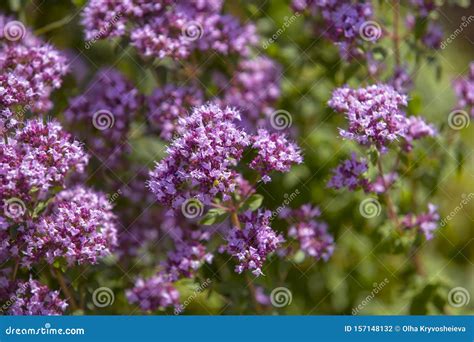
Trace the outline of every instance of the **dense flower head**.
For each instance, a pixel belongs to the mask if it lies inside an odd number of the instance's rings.
[[[72,169],[82,173],[88,161],[88,157],[78,142],[72,140],[70,134],[66,133],[58,122],[54,121],[46,123],[40,120],[29,120],[21,129],[17,129],[13,136],[9,138],[7,143],[1,138],[0,143],[0,198],[5,199],[13,197],[19,198],[25,202],[30,201],[34,192],[38,199],[43,199],[52,187],[58,185],[63,185],[66,176]]]
[[[0,298],[0,300],[4,300],[10,303],[6,312],[7,315],[43,315],[41,316],[61,315],[65,312],[68,306],[67,302],[61,299],[58,291],[52,291],[45,285],[31,278],[27,281],[23,282],[20,281],[16,282],[9,281],[5,278],[1,276],[0,282],[4,285],[3,283],[8,283],[8,288],[12,291],[4,298]]]
[[[433,232],[438,228],[438,222],[440,217],[436,205],[429,203],[428,206],[428,212],[423,213],[418,215],[410,214],[407,215],[403,218],[402,223],[406,229],[410,229],[417,228],[424,234],[427,240],[431,240],[433,237]]]
[[[92,41],[109,37],[129,36],[132,45],[145,57],[182,59],[188,57],[194,50],[199,49],[204,51],[211,50],[224,54],[236,53],[246,56],[249,52],[249,46],[258,43],[253,25],[242,25],[232,16],[220,14],[222,4],[222,0],[208,1],[197,0],[191,1],[172,1],[168,0],[154,3],[141,0],[136,0],[117,3],[109,0],[95,0],[89,2],[82,14],[82,23],[85,28],[86,38]]]
[[[32,34],[30,30],[14,19],[0,14],[0,116],[5,121],[5,117],[9,117],[15,114],[21,119],[27,112],[44,113],[52,108],[52,103],[49,98],[53,90],[61,87],[62,79],[68,70],[66,58],[50,45],[43,42]],[[4,126],[5,122],[0,122]]]
[[[129,8],[128,6],[134,2],[107,0],[90,0],[84,8],[82,15],[82,23],[85,28],[85,36],[86,40],[93,40],[104,39],[112,37],[118,37],[124,35],[126,31],[127,19],[125,15]],[[156,4],[161,8],[162,4]]]
[[[333,176],[328,183],[328,187],[336,189],[341,189],[345,187],[352,191],[358,188],[367,189],[369,184],[367,179],[365,175],[368,169],[367,161],[364,159],[358,159],[356,154],[352,152],[351,158],[344,161],[334,169],[332,170]]]
[[[48,263],[52,264],[59,258],[66,260],[69,265],[78,264],[96,264],[99,258],[108,255],[117,243],[115,222],[116,218],[112,211],[112,207],[105,195],[80,186],[62,191],[55,197],[52,207],[47,213],[34,222],[30,222],[27,226],[19,230],[26,246],[23,252],[23,264],[29,267],[32,263],[44,258]]]
[[[257,155],[250,163],[249,167],[260,172],[262,176],[262,180],[266,182],[270,181],[269,173],[273,171],[284,172],[288,172],[293,164],[300,164],[303,160],[299,147],[294,143],[288,141],[284,134],[276,133],[270,133],[263,129],[259,129],[257,135],[252,137],[252,147],[257,150]]]
[[[167,253],[167,259],[163,263],[164,269],[172,281],[175,281],[182,277],[191,278],[199,268],[205,263],[211,263],[213,259],[213,254],[208,252],[205,245],[203,243],[209,240],[210,236],[209,232],[198,230],[192,231],[186,230],[182,230],[179,238],[174,233],[174,240],[175,248],[171,251]]]
[[[196,40],[198,49],[205,51],[215,51],[224,55],[237,54],[243,56],[249,56],[249,46],[255,46],[258,42],[258,37],[256,33],[256,27],[252,24],[248,24],[242,25],[238,20],[238,19],[230,15],[212,14],[214,15],[204,16],[202,20],[203,27],[202,32],[202,37]]]
[[[454,81],[454,88],[457,98],[457,107],[461,109],[467,109],[471,116],[474,117],[474,62],[471,62],[469,66],[469,72],[467,76],[458,79]]]
[[[333,236],[328,233],[328,227],[326,223],[315,219],[321,215],[319,208],[311,206],[310,204],[306,204],[296,209],[284,211],[282,214],[283,218],[287,219],[291,225],[288,231],[289,236],[298,240],[302,251],[306,254],[318,260],[322,259],[327,262],[335,249]]]
[[[373,182],[369,184],[368,189],[368,191],[373,192],[378,194],[382,194],[389,190],[392,185],[398,180],[398,174],[394,172],[390,172],[390,173],[385,174],[382,176],[378,176]]]
[[[436,128],[432,125],[426,123],[422,117],[416,116],[411,116],[406,119],[406,126],[405,139],[407,143],[406,148],[411,149],[411,144],[413,140],[417,140],[429,136],[434,137],[437,133]]]
[[[153,130],[159,132],[161,138],[169,142],[179,130],[178,119],[185,116],[192,108],[204,104],[204,96],[202,91],[198,88],[194,86],[176,86],[168,83],[165,87],[156,89],[148,98],[148,120]]]
[[[321,18],[322,24],[317,27],[317,33],[335,43],[339,48],[341,56],[347,60],[354,58],[361,57],[362,53],[360,47],[364,40],[375,40],[381,36],[380,27],[374,27],[363,33],[364,24],[370,21],[373,15],[373,9],[370,1],[361,2],[357,1],[332,0],[328,1],[310,0],[293,0],[292,5],[293,9],[297,12],[308,12],[313,16],[317,16]]]
[[[255,276],[263,275],[262,268],[265,261],[270,253],[275,252],[284,240],[282,236],[276,233],[270,226],[271,211],[267,211],[259,210],[254,212],[248,211],[238,216],[242,227],[232,227],[227,237],[227,244],[221,248],[221,251],[225,251],[237,259],[238,263],[235,269],[238,274],[250,269]]]
[[[194,109],[190,116],[184,118],[180,118],[178,124],[183,127],[182,134],[173,141],[167,150],[168,155],[158,163],[150,175],[151,180],[149,185],[160,203],[169,207],[178,208],[186,199],[196,197],[203,203],[207,203],[217,195],[222,195],[226,200],[235,189],[234,174],[231,169],[241,157],[245,147],[249,145],[249,139],[246,133],[236,126],[235,121],[240,119],[239,111],[229,108],[220,109],[217,105],[211,103]]]
[[[363,145],[369,145],[373,144],[383,151],[386,145],[393,141],[404,137],[406,126],[406,118],[404,113],[400,108],[407,105],[407,97],[394,90],[391,86],[380,84],[369,86],[365,88],[353,89],[346,87],[339,88],[334,91],[331,99],[328,103],[335,111],[345,113],[349,123],[348,130],[340,129],[340,134],[343,138],[354,140]]]
[[[65,117],[68,124],[80,132],[80,138],[85,140],[86,144],[99,159],[108,165],[116,165],[127,150],[128,146],[126,142],[130,124],[141,102],[141,97],[136,88],[118,71],[111,69],[100,69],[83,94],[70,99],[68,108],[65,112]]]
[[[168,307],[177,307],[179,304],[179,293],[170,281],[168,276],[159,273],[146,280],[140,278],[135,283],[134,287],[126,292],[127,299],[130,303],[139,305],[143,311],[147,311],[162,310]]]
[[[250,126],[256,125],[266,127],[270,121],[269,118],[280,95],[281,66],[271,59],[267,57],[259,57],[252,59],[246,59],[239,62],[235,74],[229,82],[226,78],[217,81],[224,90],[222,97],[224,104],[238,108],[241,112],[243,117],[243,121]]]
[[[53,90],[59,88],[62,82],[62,77],[67,73],[67,66],[65,57],[58,53],[52,46],[46,44],[41,46],[29,47],[21,45],[8,46],[0,51],[0,105],[7,107],[18,105],[28,107],[23,110],[28,109],[34,112],[42,113],[46,112],[52,108],[52,104],[49,98]]]

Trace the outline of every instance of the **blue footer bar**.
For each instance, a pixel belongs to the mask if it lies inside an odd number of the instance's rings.
[[[236,341],[249,342],[256,341],[260,342],[269,341],[273,342],[340,341],[456,341],[474,342],[474,318],[470,316],[222,316],[218,317],[214,316],[94,316],[30,317],[10,317],[0,317],[0,341],[86,341],[90,342],[101,341],[135,341],[191,342]]]

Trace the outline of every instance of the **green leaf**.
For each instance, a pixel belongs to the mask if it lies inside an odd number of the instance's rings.
[[[218,208],[212,208],[214,209],[210,209],[199,223],[202,225],[211,225],[220,223],[224,221],[228,216],[227,210]]]
[[[248,198],[242,206],[242,210],[244,211],[249,210],[254,211],[258,209],[262,204],[263,200],[264,197],[262,195],[258,194],[254,194]]]

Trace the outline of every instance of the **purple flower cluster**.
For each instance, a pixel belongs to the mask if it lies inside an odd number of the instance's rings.
[[[457,104],[458,108],[463,108],[467,109],[471,116],[474,117],[474,62],[471,62],[469,66],[469,73],[466,77],[460,78],[454,81],[454,89],[457,96]]]
[[[133,289],[127,291],[126,294],[129,302],[139,305],[142,310],[147,311],[152,311],[158,309],[162,310],[170,306],[179,307],[179,292],[174,287],[168,278],[168,277],[162,274],[158,274],[146,280],[142,279],[137,280]]]
[[[340,129],[340,135],[345,138],[356,141],[363,145],[375,144],[379,148],[398,138],[403,136],[405,125],[405,116],[400,107],[408,105],[406,96],[398,94],[392,87],[385,85],[373,85],[366,88],[353,89],[346,87],[339,88],[334,91],[328,105],[337,111],[345,113],[349,123],[349,130]]]
[[[37,281],[30,278],[30,280],[25,282],[12,282],[4,277],[0,277],[0,284],[3,289],[8,289],[11,291],[5,291],[0,298],[0,300],[5,301],[9,306],[5,313],[8,315],[42,315],[46,316],[57,315],[61,315],[64,313],[68,306],[67,302],[59,297],[59,291],[52,291],[46,286]]]
[[[202,235],[205,235],[197,231],[201,236],[190,239],[178,241],[175,242],[175,249],[167,253],[167,259],[164,263],[165,271],[169,275],[171,280],[175,281],[182,277],[191,278],[200,267],[205,263],[211,263],[213,259],[213,254],[208,252],[205,245],[200,241],[205,241],[210,238]]]
[[[340,135],[344,138],[356,141],[362,145],[368,146],[373,145],[384,153],[389,143],[404,138],[409,145],[412,140],[427,136],[431,136],[436,133],[433,127],[425,123],[421,118],[413,117],[407,118],[401,108],[407,105],[407,96],[400,94],[390,86],[382,84],[368,86],[365,88],[353,89],[346,87],[339,88],[334,91],[331,99],[328,104],[335,110],[346,114],[349,124],[348,130],[340,129]]]
[[[23,117],[26,112],[30,111],[43,114],[52,108],[52,104],[49,98],[53,90],[59,88],[67,71],[66,59],[50,45],[33,36],[23,25],[9,25],[14,19],[0,15],[0,117],[8,118],[14,115]],[[2,119],[0,123],[4,126],[6,120]]]
[[[173,136],[177,134],[180,127],[178,124],[178,119],[185,116],[192,107],[201,106],[204,102],[204,96],[201,90],[194,86],[184,86],[180,87],[174,85],[168,84],[163,88],[158,88],[148,97],[148,120],[153,130],[159,132],[161,138],[167,141],[171,141]]]
[[[112,211],[112,207],[104,195],[82,187],[77,187],[60,192],[56,197],[47,214],[43,216],[36,222],[30,222],[26,227],[19,229],[25,247],[23,260],[23,264],[28,267],[43,258],[52,265],[59,258],[63,258],[69,265],[86,263],[95,264],[99,258],[107,256],[117,243],[115,223],[116,218]]]
[[[303,160],[299,147],[294,143],[289,142],[284,135],[277,133],[270,133],[263,129],[259,129],[257,135],[252,137],[252,147],[257,150],[257,155],[250,163],[249,167],[260,172],[263,181],[266,182],[270,181],[269,173],[273,171],[284,172],[288,172],[293,164],[300,164]]]
[[[269,254],[273,252],[284,242],[284,238],[273,230],[270,226],[271,211],[259,211],[253,212],[248,211],[238,216],[243,227],[233,227],[230,231],[227,237],[227,245],[221,247],[221,251],[225,251],[235,257],[238,261],[235,271],[240,274],[246,270],[251,270],[254,275],[258,276],[263,275],[262,269],[263,265]]]
[[[183,59],[187,57],[196,49],[203,51],[216,51],[223,54],[235,53],[246,56],[249,52],[249,46],[256,44],[257,38],[253,25],[241,25],[236,18],[229,15],[221,15],[222,0],[204,1],[198,0],[186,1],[182,0],[174,1],[167,0],[155,3],[139,0],[119,2],[107,0],[91,0],[85,8],[82,15],[82,23],[85,27],[86,39],[93,41],[110,37],[116,37],[129,36],[131,43],[145,57]]]
[[[402,223],[406,229],[412,229],[417,227],[425,236],[427,240],[431,240],[433,237],[433,232],[438,228],[438,222],[440,217],[436,205],[429,203],[428,206],[428,212],[416,216],[413,214],[408,214],[403,218]]]
[[[426,48],[431,49],[440,49],[442,41],[444,36],[444,32],[442,26],[438,23],[434,21],[428,21],[425,31],[421,37],[421,42]],[[406,20],[406,25],[411,31],[415,30],[417,21],[417,17],[411,13],[406,16],[405,22]],[[425,13],[422,8],[419,15],[423,18],[418,20],[426,21],[429,19],[424,18]]]
[[[320,217],[321,212],[318,207],[313,207],[309,204],[306,204],[297,209],[289,210],[282,212],[282,217],[286,219],[291,225],[288,232],[289,236],[298,240],[302,251],[309,256],[318,260],[322,259],[327,262],[335,249],[333,236],[328,233],[328,227],[326,223],[314,219]]]
[[[202,203],[209,203],[215,196],[222,195],[225,201],[234,190],[235,186],[233,179],[232,167],[241,159],[244,149],[250,142],[246,133],[238,128],[234,122],[241,119],[239,113],[231,108],[222,109],[212,103],[194,109],[191,115],[185,118],[180,118],[178,123],[182,128],[182,135],[173,141],[167,151],[168,155],[157,164],[155,169],[150,175],[151,180],[149,185],[160,203],[168,207],[177,208],[188,198],[197,197]]]
[[[437,133],[436,128],[432,125],[425,122],[422,117],[416,116],[411,116],[406,119],[406,129],[404,137],[406,141],[404,148],[409,151],[412,148],[411,143],[416,140],[429,136],[434,137]]]
[[[351,158],[344,161],[334,169],[332,171],[334,175],[328,182],[328,187],[336,189],[341,189],[345,187],[352,191],[356,190],[357,188],[368,189],[369,184],[367,179],[365,175],[368,169],[367,161],[364,159],[358,159],[356,153],[352,153]]]
[[[442,26],[439,24],[434,22],[430,22],[427,27],[426,32],[421,39],[423,43],[427,48],[437,50],[435,49],[440,49],[442,41],[444,36],[444,32]]]
[[[73,126],[90,149],[94,155],[109,166],[117,165],[127,150],[127,136],[131,122],[141,103],[141,98],[136,87],[117,71],[112,69],[100,69],[83,94],[70,99],[68,108],[65,112],[65,117],[69,126]]]
[[[404,67],[397,67],[394,72],[393,76],[390,80],[389,83],[398,93],[403,94],[408,94],[413,87],[413,81],[410,75]]]
[[[363,53],[360,47],[364,40],[371,41],[377,40],[382,34],[380,27],[374,26],[364,28],[363,25],[370,21],[373,15],[373,9],[370,1],[356,2],[358,1],[331,0],[293,0],[292,5],[293,9],[297,12],[308,12],[313,16],[320,16],[322,24],[318,26],[316,33],[335,43],[339,48],[341,57],[346,60],[361,57]]]
[[[24,127],[16,130],[13,136],[8,138],[8,144],[1,138],[0,143],[0,198],[7,199],[15,197],[27,203],[35,199],[43,200],[47,198],[48,191],[55,186],[63,186],[66,175],[73,170],[82,173],[89,159],[78,142],[72,140],[70,135],[62,130],[61,125],[54,121],[47,123],[37,120],[31,120],[26,122]]]
[[[174,244],[174,248],[167,253],[167,259],[162,264],[164,273],[168,276],[170,280],[175,281],[181,278],[192,278],[200,267],[205,263],[212,263],[214,255],[208,251],[205,245],[212,236],[213,230],[198,226],[197,224],[189,222],[189,220],[179,216],[166,216],[163,222],[162,227],[171,238]]]
[[[258,58],[242,60],[238,65],[234,75],[230,81],[226,79],[218,79],[218,84],[224,89],[223,102],[227,105],[238,108],[242,113],[244,124],[249,127],[260,126],[268,126],[269,121],[269,117],[274,110],[274,106],[280,95],[281,66],[271,59],[267,57],[256,57]]]

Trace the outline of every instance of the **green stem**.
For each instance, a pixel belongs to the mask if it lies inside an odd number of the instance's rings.
[[[20,260],[18,257],[15,262],[15,264],[13,272],[11,278],[12,281],[15,281],[16,279],[19,268]]]
[[[72,311],[76,311],[78,308],[77,302],[76,301],[68,287],[59,269],[51,267],[51,269],[53,273],[58,281],[61,288],[63,292],[70,304]]]
[[[396,226],[397,230],[401,230],[400,225],[397,214],[396,209],[389,192],[389,187],[384,177],[383,167],[380,158],[377,160],[377,164],[379,172],[383,185],[385,189],[384,194],[385,201],[387,204],[388,211],[388,215],[390,219]]]
[[[48,24],[34,31],[35,35],[41,35],[53,30],[57,29],[63,26],[68,24],[73,18],[73,15],[69,15],[67,16],[54,22]]]

